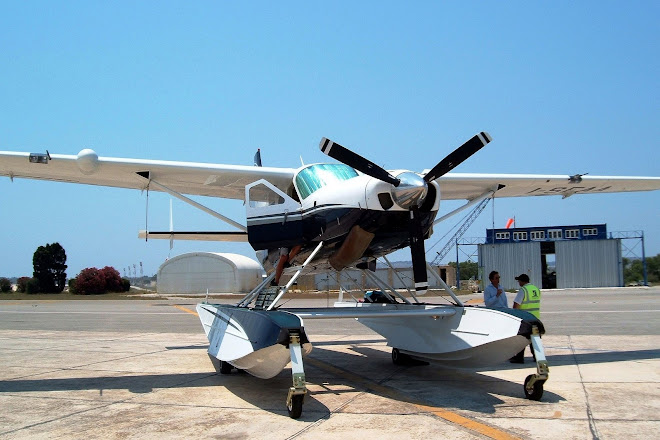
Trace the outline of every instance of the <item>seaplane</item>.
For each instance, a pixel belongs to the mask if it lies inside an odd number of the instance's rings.
[[[384,337],[391,349],[392,361],[400,365],[424,362],[435,362],[457,366],[495,365],[507,360],[531,342],[536,356],[536,373],[526,377],[523,386],[526,398],[540,400],[550,371],[540,336],[546,332],[541,321],[525,311],[465,305],[426,260],[424,242],[432,235],[434,227],[459,212],[488,198],[560,195],[566,197],[582,194],[660,190],[660,177],[634,177],[581,175],[483,174],[456,173],[452,170],[492,141],[489,134],[481,131],[429,169],[418,172],[386,169],[333,141],[322,137],[319,148],[335,162],[304,165],[297,168],[262,167],[259,150],[252,166],[101,157],[91,149],[83,149],[76,155],[0,151],[0,175],[16,178],[37,179],[165,192],[233,226],[232,231],[138,231],[139,238],[249,242],[267,273],[262,282],[236,304],[228,305],[201,302],[196,308],[209,343],[208,354],[218,373],[227,374],[238,368],[264,380],[276,376],[291,363],[292,384],[285,399],[289,417],[300,418],[307,391],[303,359],[314,347],[303,326],[306,319],[353,318]],[[335,277],[340,286],[339,296],[350,289],[340,283],[340,272],[347,269],[359,270],[378,287],[384,301],[337,301],[332,308],[283,308],[280,302],[301,274],[325,272]],[[390,264],[386,255],[406,247],[410,249],[414,281],[405,291],[399,291],[374,275],[377,259]],[[244,200],[247,224],[239,223],[187,196],[196,195]],[[431,304],[419,300],[427,291],[429,274],[447,293],[449,304]],[[442,200],[464,200],[464,205],[438,217]]]

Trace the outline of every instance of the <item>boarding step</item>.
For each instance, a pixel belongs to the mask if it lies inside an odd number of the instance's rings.
[[[279,292],[280,286],[271,286],[264,289],[259,293],[255,302],[254,309],[258,309],[260,310],[267,309],[271,305],[273,301],[277,296]]]

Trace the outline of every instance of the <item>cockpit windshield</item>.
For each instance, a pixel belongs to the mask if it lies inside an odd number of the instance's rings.
[[[301,199],[304,199],[319,189],[329,184],[347,180],[358,176],[358,173],[352,168],[343,164],[317,164],[306,167],[299,172],[296,177],[296,183]]]

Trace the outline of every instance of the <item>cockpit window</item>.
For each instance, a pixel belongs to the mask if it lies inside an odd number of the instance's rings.
[[[329,184],[347,180],[358,176],[358,173],[352,168],[343,164],[316,164],[303,169],[296,175],[296,185],[301,198],[304,199],[319,189]]]

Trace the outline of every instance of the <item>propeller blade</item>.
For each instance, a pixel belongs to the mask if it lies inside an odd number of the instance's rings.
[[[455,150],[438,163],[435,167],[424,176],[425,182],[430,182],[444,175],[475,153],[487,144],[493,140],[487,132],[481,132],[473,137]]]
[[[422,295],[426,293],[428,288],[427,268],[425,254],[424,241],[421,221],[419,216],[418,207],[415,206],[410,209],[410,245],[413,269],[413,274],[416,293]]]
[[[384,169],[363,157],[336,143],[326,138],[322,138],[320,144],[320,148],[323,153],[365,174],[395,186],[400,185],[400,180],[391,175]]]

